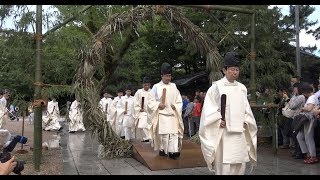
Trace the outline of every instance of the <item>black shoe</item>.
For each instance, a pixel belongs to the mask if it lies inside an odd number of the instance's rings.
[[[175,155],[178,159],[180,156],[180,152],[176,152]]]
[[[75,133],[75,131],[71,131],[68,133]]]
[[[122,136],[119,138],[124,139],[125,139],[125,136]]]
[[[60,131],[64,128],[62,127],[61,127],[57,130]]]
[[[163,151],[165,150],[160,150],[159,152],[159,156],[167,156],[167,154]]]
[[[149,140],[144,140],[141,142],[149,142]]]
[[[175,152],[177,153],[169,153],[169,158],[176,160],[179,159],[180,155],[180,152]]]

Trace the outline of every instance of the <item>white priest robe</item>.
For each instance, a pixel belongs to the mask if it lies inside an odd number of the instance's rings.
[[[110,118],[110,112],[112,100],[111,98],[106,98],[104,97],[100,100],[99,105],[99,106],[102,112],[106,115],[107,121],[108,121],[111,126],[113,122]],[[113,130],[115,130],[114,128]]]
[[[80,103],[76,100],[72,102],[69,113],[70,122],[69,123],[69,132],[80,131],[85,131],[85,128],[83,122],[83,114]]]
[[[119,119],[119,117],[117,113],[117,107],[118,101],[122,98],[118,96],[117,97],[116,96],[112,102],[111,101],[110,110],[110,115],[108,119],[108,121],[111,125],[112,128],[116,133],[119,137],[123,135],[125,135],[121,133],[122,131],[122,125],[121,125],[118,123]]]
[[[43,129],[47,131],[50,130],[58,130],[62,127],[61,126],[59,123],[60,113],[59,109],[58,102],[49,101],[47,107],[47,111],[46,115],[42,118]]]
[[[134,97],[125,95],[126,96],[122,96],[120,100],[118,101],[117,106],[117,116],[119,121],[116,123],[119,123],[120,126],[122,126],[124,133],[125,139],[128,140],[133,139],[134,133],[134,120],[133,116],[134,110]],[[127,113],[125,115],[125,109]],[[127,102],[127,106],[126,108],[126,104]]]
[[[142,130],[143,140],[148,140],[150,139],[150,135],[149,130],[151,125],[150,116],[147,112],[147,106],[149,99],[153,96],[150,89],[147,91],[143,90],[145,89],[143,88],[137,91],[134,96],[134,112],[133,116],[135,120],[135,127],[141,130]],[[144,99],[143,106],[142,108],[142,99]],[[141,109],[144,109],[144,112],[140,112]]]
[[[176,152],[180,152],[182,144],[183,133],[184,129],[183,122],[181,114],[182,114],[182,98],[179,91],[176,86],[175,83],[169,82],[169,84],[165,84],[161,81],[154,85],[151,91],[153,95],[148,102],[148,112],[150,115],[151,119],[150,136],[152,140],[151,146],[153,146],[155,150],[163,150],[166,154],[169,152],[175,153]],[[159,106],[163,91],[164,88],[166,88],[165,108],[162,110],[159,109]],[[163,139],[164,135],[170,135],[168,140],[167,138]],[[171,105],[175,105],[175,110],[172,109]],[[170,140],[172,136],[174,139]],[[176,138],[177,142],[175,140]]]
[[[8,112],[6,107],[7,101],[5,97],[2,97],[0,100],[0,129],[4,127],[6,122],[9,120]]]
[[[200,121],[199,133],[201,145],[201,149],[209,170],[214,171],[218,174],[244,174],[245,167],[245,163],[250,161],[255,166],[257,159],[257,125],[247,98],[247,90],[244,85],[236,81],[231,84],[225,77],[215,82],[214,82],[208,90],[205,98]],[[226,125],[225,129],[220,127],[221,117],[221,95],[225,93],[227,98],[226,103],[226,109],[225,113]]]

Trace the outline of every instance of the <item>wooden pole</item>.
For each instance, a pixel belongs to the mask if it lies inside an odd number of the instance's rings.
[[[142,97],[141,108],[142,109],[144,109],[144,101],[145,97]]]
[[[24,136],[24,124],[26,113],[27,112],[23,111],[22,125],[22,131],[21,136]],[[21,151],[23,148],[23,143],[21,143]]]
[[[166,96],[166,88],[163,88],[163,90],[161,100],[162,104],[165,104]]]
[[[300,50],[300,46],[299,35],[300,31],[299,18],[299,5],[296,5],[295,8],[295,23],[296,39],[296,59],[297,71],[297,75],[301,77],[301,65]]]
[[[42,107],[40,106],[35,106],[34,109],[34,149],[33,153],[34,159],[34,167],[36,171],[40,171],[40,166],[42,151]],[[42,57],[41,59],[42,53],[42,46],[41,48],[42,42],[42,5],[37,5],[36,10],[36,60],[35,81],[39,83],[35,83],[35,84],[41,84],[42,80],[41,65]],[[36,85],[35,90],[34,99],[37,100],[41,99],[41,95],[42,87],[41,85]]]
[[[250,90],[251,98],[250,103],[252,104],[256,104],[256,98],[257,100],[256,93],[256,81],[255,83],[256,77],[256,71],[255,62],[256,58],[255,41],[255,25],[256,27],[255,18],[255,14],[254,12],[251,16],[251,22],[250,39],[250,76]]]
[[[89,9],[92,5],[85,6],[84,8],[77,13],[77,15],[71,17],[66,20],[62,23],[48,31],[44,34],[42,34],[42,5],[37,5],[36,8],[36,33],[35,37],[36,43],[36,57],[35,80],[35,89],[34,100],[37,101],[41,100],[41,93],[43,84],[42,79],[41,65],[42,57],[41,59],[42,53],[42,40],[49,34],[55,31],[74,19],[80,14]],[[42,151],[42,106],[34,106],[34,149],[33,153],[34,159],[34,168],[36,171],[40,171],[40,166]]]
[[[127,113],[128,107],[128,102],[126,100],[125,105],[125,113]]]

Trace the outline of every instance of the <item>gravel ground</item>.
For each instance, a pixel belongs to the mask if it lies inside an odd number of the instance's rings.
[[[24,170],[20,173],[23,175],[61,175],[63,172],[63,164],[62,151],[60,146],[57,148],[42,148],[42,154],[40,167],[40,171],[34,171],[33,153],[32,148],[33,150],[34,134],[34,125],[28,124],[26,117],[24,125],[24,131],[23,136],[27,137],[28,139],[27,143],[22,146],[22,144],[18,143],[15,148],[11,154],[14,155],[17,161],[25,161]],[[13,137],[13,136],[22,134],[22,116],[19,121],[8,121],[3,129],[8,129]],[[49,143],[59,138],[56,131],[42,131],[42,143]],[[16,151],[22,149],[28,151],[24,155]],[[15,175],[14,172],[10,174]]]

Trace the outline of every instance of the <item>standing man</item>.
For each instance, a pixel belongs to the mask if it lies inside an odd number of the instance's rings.
[[[112,100],[111,98],[112,96],[106,92],[102,95],[105,96],[100,100],[99,105],[100,108],[104,115],[106,116],[107,120],[111,126],[112,127],[111,123],[112,121],[110,119],[110,112]]]
[[[137,128],[142,131],[142,136],[143,142],[149,142],[150,138],[149,128],[151,127],[150,117],[147,113],[147,106],[148,102],[152,95],[150,87],[151,86],[150,81],[151,83],[149,76],[148,78],[147,76],[143,78],[143,88],[138,90],[135,94],[134,97],[134,112],[135,124],[135,128]]]
[[[188,98],[186,94],[183,93],[182,96],[182,115],[184,115],[184,113],[185,113],[188,102]]]
[[[240,60],[237,53],[233,52],[228,52],[224,58],[224,64],[223,73],[226,75],[221,79],[213,83],[212,86],[208,89],[204,103],[201,116],[199,133],[202,152],[209,170],[214,171],[216,175],[243,175],[245,172],[246,162],[250,162],[255,165],[257,160],[257,128],[255,119],[247,99],[247,88],[242,83],[235,81],[239,76],[239,70]],[[221,109],[221,94],[226,94],[225,120],[222,120]]]
[[[116,107],[118,102],[121,98],[123,95],[123,90],[121,89],[120,88],[117,92],[117,97],[115,97],[111,103],[110,112],[110,121],[108,118],[109,123],[110,123],[112,128],[119,137],[122,136],[124,136],[124,134],[121,134],[122,130],[122,126],[121,125],[120,126],[118,122],[119,120],[119,116],[117,114],[117,107]]]
[[[181,116],[182,110],[182,98],[179,91],[174,83],[170,82],[172,77],[172,69],[169,63],[163,63],[161,67],[161,81],[153,86],[152,91],[151,89],[153,95],[148,104],[148,110],[151,117],[151,121],[152,123],[150,131],[153,142],[151,144],[154,148],[154,150],[159,150],[159,156],[165,156],[169,155],[169,158],[176,159],[180,158],[180,152],[181,148],[184,129],[183,121]]]
[[[135,97],[131,96],[131,88],[128,84],[125,91],[126,95],[122,96],[120,100],[118,102],[116,108],[117,106],[117,116],[119,121],[117,122],[122,128],[124,134],[120,136],[122,137],[120,138],[124,138],[124,139],[129,141],[129,140],[133,139],[134,133],[133,128],[134,130],[134,120],[133,116],[134,110],[134,98]]]
[[[70,120],[69,125],[69,133],[73,133],[77,131],[85,131],[85,128],[83,122],[83,113],[80,102],[79,97],[77,97],[72,103],[70,108],[69,115]]]
[[[0,129],[2,129],[7,121],[9,120],[7,105],[7,99],[9,99],[10,95],[8,90],[3,90],[5,91],[1,91],[0,93],[2,96],[0,100]]]
[[[184,132],[184,134],[187,134],[190,138],[192,134],[191,129],[191,124],[193,116],[194,106],[195,105],[193,101],[194,101],[194,96],[190,96],[189,94],[188,98],[187,96],[188,102],[185,113],[183,115]]]
[[[99,101],[99,106],[102,112],[107,115],[110,112],[108,112],[110,109],[110,107],[112,100],[111,98],[112,96],[106,92],[103,94],[103,98]]]
[[[290,80],[291,87],[296,83],[300,83],[301,81],[301,77],[299,76],[294,76],[291,78],[291,82]]]
[[[59,109],[58,102],[57,102],[55,97],[53,97],[51,101],[48,102],[46,116],[43,117],[43,129],[47,131],[54,130],[58,130],[59,132],[62,128],[62,127],[59,123],[60,113]]]

